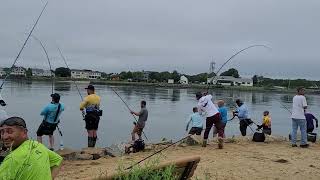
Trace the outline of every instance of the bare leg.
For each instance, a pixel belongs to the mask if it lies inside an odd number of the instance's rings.
[[[42,143],[42,136],[37,136],[37,141],[41,143]]]
[[[49,148],[52,149],[53,149],[54,145],[54,136],[53,135],[49,135],[49,144],[50,144]]]

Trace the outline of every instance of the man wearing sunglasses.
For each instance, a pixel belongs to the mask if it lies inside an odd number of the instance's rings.
[[[1,138],[6,148],[10,149],[10,153],[6,156],[4,160],[0,166],[0,180],[5,179],[12,180],[10,179],[25,180],[29,179],[36,180],[45,180],[54,179],[57,175],[59,171],[62,160],[62,157],[52,151],[48,149],[42,144],[36,141],[28,139],[28,132],[25,121],[19,117],[10,117],[0,123],[0,128]]]

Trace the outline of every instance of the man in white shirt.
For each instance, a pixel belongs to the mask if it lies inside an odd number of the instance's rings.
[[[297,147],[296,142],[297,136],[297,132],[298,126],[300,127],[301,135],[301,140],[300,147],[303,148],[308,148],[309,146],[309,144],[307,144],[307,133],[306,124],[305,111],[307,108],[307,102],[305,96],[304,97],[305,91],[303,87],[299,87],[298,89],[297,87],[297,96],[296,94],[293,98],[292,107],[292,117],[291,115],[292,121],[292,131],[291,135],[292,137],[291,139],[292,147]]]
[[[221,120],[219,111],[218,111],[217,107],[213,104],[212,99],[212,95],[207,95],[203,96],[201,92],[197,92],[199,93],[196,93],[196,98],[198,101],[198,109],[199,113],[205,113],[206,119],[206,127],[204,135],[203,145],[201,146],[206,147],[207,143],[208,136],[213,125],[215,125],[216,128],[218,133],[218,145],[219,149],[222,149],[223,147],[224,127]]]

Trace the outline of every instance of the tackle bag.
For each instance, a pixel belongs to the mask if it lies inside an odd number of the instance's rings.
[[[258,131],[254,133],[252,141],[257,142],[264,142],[265,140],[265,134],[263,132],[259,131]]]

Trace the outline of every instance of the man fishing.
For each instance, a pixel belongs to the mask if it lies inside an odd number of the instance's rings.
[[[100,110],[100,98],[99,96],[95,94],[95,87],[92,85],[88,85],[87,89],[86,87],[87,93],[88,94],[84,99],[82,103],[81,101],[80,107],[80,111],[84,112],[85,110],[85,114],[84,119],[86,124],[85,127],[87,129],[88,137],[88,147],[95,147],[96,142],[97,138],[97,133],[100,117],[101,115],[102,117],[102,110]]]
[[[36,141],[28,139],[28,132],[25,120],[19,117],[10,117],[0,123],[0,129],[1,139],[4,143],[4,146],[11,149],[11,151],[5,158],[0,167],[0,179],[7,180],[24,180],[28,179],[37,180],[50,180],[55,178],[60,170],[60,166],[62,162],[63,158],[56,153],[48,149],[42,144]]]
[[[253,123],[251,119],[249,117],[249,112],[247,107],[239,98],[238,100],[237,98],[236,103],[238,107],[236,111],[232,113],[234,114],[233,115],[238,117],[240,121],[240,126],[239,128],[242,135],[242,136],[246,136],[247,127]]]
[[[60,118],[59,118],[61,114],[64,110],[65,108],[63,103],[60,103],[60,95],[57,93],[55,93],[51,95],[52,100],[50,104],[49,104],[41,111],[40,115],[44,116],[43,120],[39,127],[37,131],[37,139],[41,144],[42,142],[42,136],[44,135],[48,135],[49,137],[49,148],[50,150],[54,150],[54,138],[53,134],[56,129],[59,122],[60,122]]]
[[[202,146],[206,148],[208,136],[213,125],[217,128],[218,136],[218,148],[221,149],[223,148],[223,142],[224,132],[223,125],[221,120],[219,111],[213,103],[212,100],[212,95],[208,94],[204,95],[200,92],[196,93],[196,98],[198,101],[198,111],[201,113],[205,113],[206,117],[206,127],[204,135],[203,144]]]
[[[303,87],[299,87],[298,89],[297,87],[297,96],[296,94],[293,98],[292,105],[292,116],[291,114],[292,122],[292,126],[291,141],[292,147],[297,147],[296,143],[297,135],[297,131],[298,127],[300,127],[301,135],[301,140],[300,147],[303,148],[308,148],[309,146],[309,144],[307,144],[307,124],[305,114],[305,112],[307,108],[307,102],[305,96],[304,97],[305,91]]]
[[[132,141],[134,142],[136,139],[136,133],[141,141],[142,137],[141,136],[147,120],[148,118],[148,111],[146,107],[146,101],[142,100],[140,103],[141,108],[139,112],[137,112],[131,111],[131,114],[138,116],[139,116],[139,118],[137,122],[134,122],[134,127],[131,134],[132,136]]]

